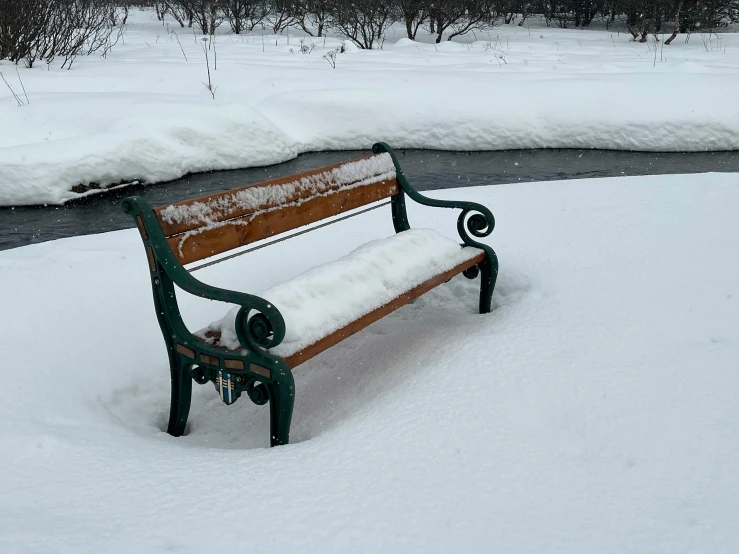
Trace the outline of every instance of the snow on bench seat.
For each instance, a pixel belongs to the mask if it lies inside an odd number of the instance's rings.
[[[482,250],[463,246],[431,229],[411,229],[392,236],[367,243],[340,259],[314,268],[292,279],[269,288],[258,295],[273,304],[283,315],[286,325],[286,335],[282,343],[269,351],[284,358],[296,353],[398,297],[430,279],[480,255]],[[218,343],[226,348],[241,349],[235,331],[235,318],[238,307],[229,311],[226,316],[196,334],[201,337],[220,336]]]

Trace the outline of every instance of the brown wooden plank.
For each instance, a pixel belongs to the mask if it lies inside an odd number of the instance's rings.
[[[174,253],[183,264],[194,262],[257,241],[298,228],[395,195],[399,191],[396,179],[357,187],[314,197],[299,204],[246,216],[231,220],[219,226],[188,235],[178,235],[167,239]]]
[[[480,252],[477,256],[456,266],[448,271],[438,275],[421,284],[388,303],[363,316],[351,323],[300,351],[284,358],[289,368],[293,369],[308,360],[389,314],[436,287],[442,284],[466,269],[484,261],[485,252]],[[203,334],[195,333],[198,337],[206,339],[209,344],[220,346],[220,332],[207,329]]]
[[[361,317],[348,325],[329,335],[285,359],[288,367],[292,369],[368,326],[450,279],[468,268],[480,263],[485,258],[485,252],[481,253],[470,260],[458,265],[446,272],[438,275],[414,288],[390,302]]]
[[[214,207],[209,217],[212,221],[218,222],[245,216],[255,210],[231,205],[228,201],[232,196],[248,189],[255,189],[282,185],[298,181],[302,179],[319,176],[327,182],[330,190],[338,190],[340,184],[332,182],[331,175],[332,170],[348,164],[373,157],[372,155],[361,158],[276,179],[204,196],[171,204],[176,207],[193,205],[199,203]],[[154,210],[159,220],[166,238],[201,227],[204,223],[197,221],[168,223],[162,219],[161,212],[170,206],[160,206]],[[294,194],[280,203],[291,203],[310,197],[311,193],[306,190],[297,190]],[[272,202],[267,202],[259,206],[259,210],[275,208],[278,203]]]

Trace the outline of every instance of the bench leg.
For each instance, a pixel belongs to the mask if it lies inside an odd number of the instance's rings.
[[[183,369],[185,366],[175,357],[171,362],[171,397],[170,414],[167,432],[171,435],[177,437],[181,436],[184,432],[188,417],[191,404],[192,384],[192,378],[189,371]]]
[[[270,423],[271,447],[284,445],[289,443],[289,435],[294,402],[295,389],[293,376],[290,370],[286,367],[279,370],[273,370],[273,377],[276,377],[275,381],[266,385],[269,391],[270,401]]]
[[[498,260],[496,255],[492,249],[486,249],[487,255],[484,261],[479,264],[481,272],[481,285],[479,305],[479,310],[480,314],[490,313],[492,297],[496,282],[498,271]]]

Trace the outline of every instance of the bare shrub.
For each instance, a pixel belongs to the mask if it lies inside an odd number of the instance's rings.
[[[269,8],[267,4],[264,0],[223,0],[223,6],[225,17],[234,33],[238,34],[251,31],[265,20],[269,13]]]
[[[126,21],[118,15],[116,6],[107,0],[0,0],[0,59],[8,59],[16,63],[23,60],[28,67],[32,67],[36,61],[41,60],[48,64],[58,57],[63,58],[62,67],[70,68],[77,56],[91,54],[106,49],[110,44],[110,38],[116,27],[121,25]]]
[[[492,0],[447,0],[432,3],[429,12],[429,17],[433,23],[429,31],[437,33],[436,42],[441,43],[444,33],[447,33],[447,40],[451,40],[456,37],[492,24],[497,17],[496,2]]]
[[[392,3],[381,0],[336,0],[331,17],[334,26],[343,36],[352,41],[362,49],[371,49],[375,46],[381,44],[382,39],[390,26],[394,23],[397,12],[395,7]]]

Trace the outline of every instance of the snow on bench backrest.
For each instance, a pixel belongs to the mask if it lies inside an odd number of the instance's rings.
[[[249,186],[157,208],[156,213],[168,242],[182,263],[189,263],[327,218],[397,194],[398,188],[393,161],[388,153],[378,155]]]

